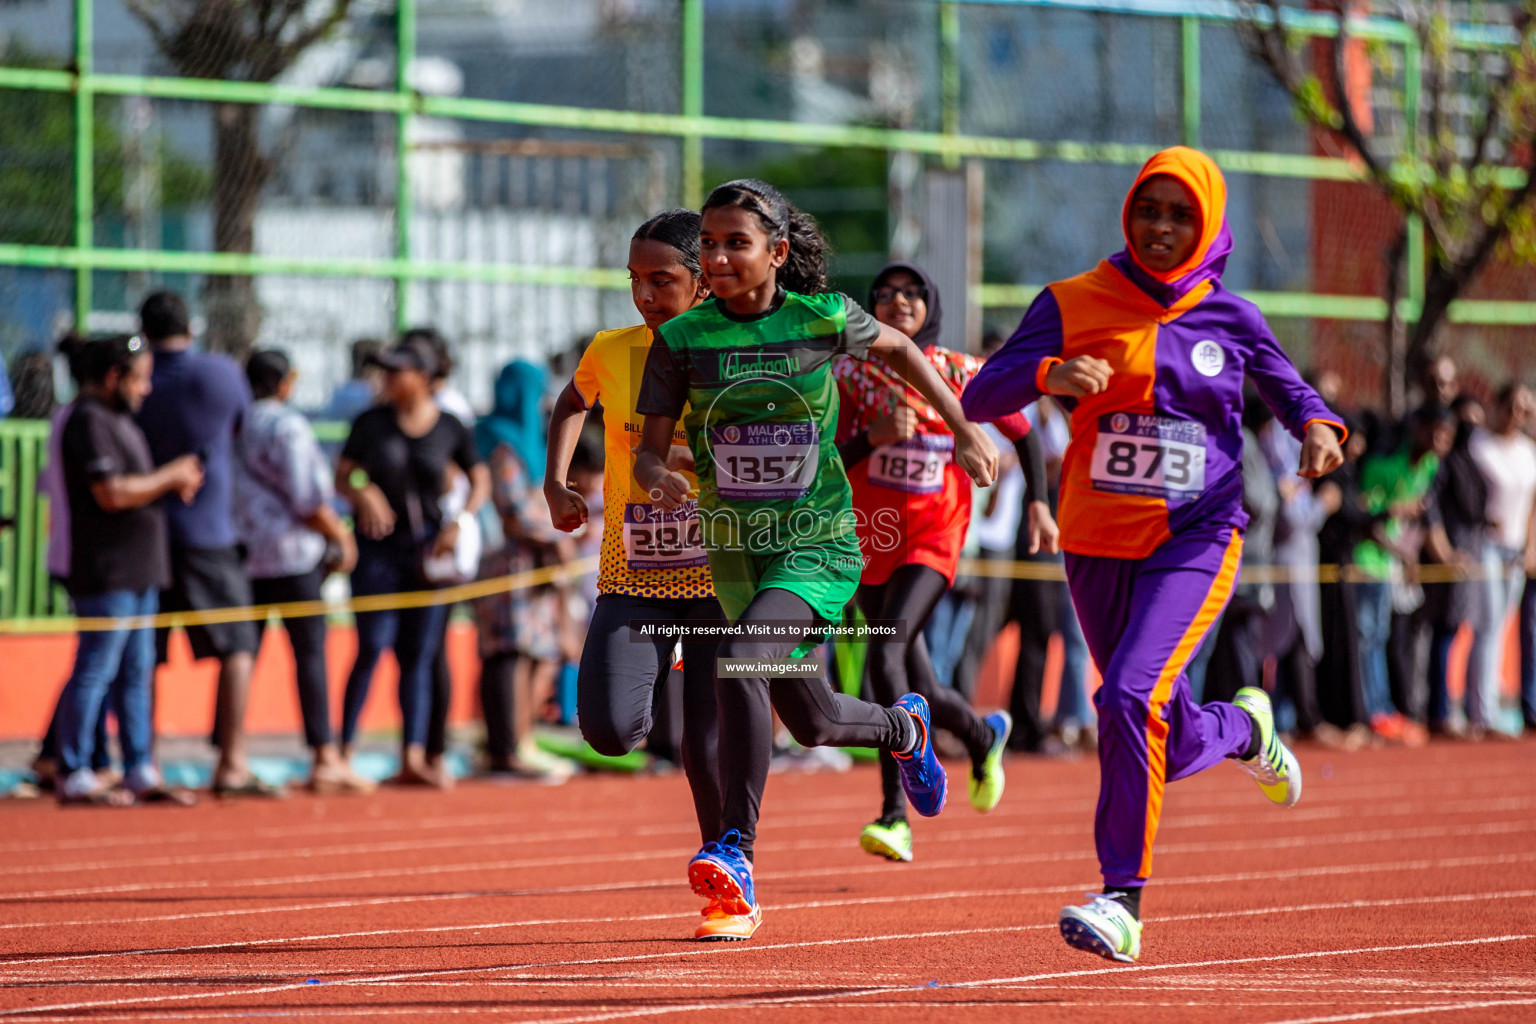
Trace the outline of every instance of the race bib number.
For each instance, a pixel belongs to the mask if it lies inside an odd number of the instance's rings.
[[[810,422],[736,424],[712,428],[711,437],[717,492],[724,499],[757,501],[801,498],[807,494],[816,476],[820,440],[817,425]]]
[[[668,511],[646,502],[626,504],[624,509],[623,544],[627,565],[631,570],[646,570],[688,568],[706,565],[708,560],[702,544],[702,534],[696,500],[690,500],[675,510]]]
[[[870,455],[867,478],[873,484],[890,489],[917,494],[933,494],[943,489],[945,470],[952,461],[955,444],[953,435],[919,435],[901,442],[877,447]]]
[[[1093,486],[1096,490],[1161,498],[1170,502],[1190,501],[1200,496],[1205,489],[1206,433],[1204,426],[1196,422],[1147,414],[1113,413],[1100,418],[1090,472]]]

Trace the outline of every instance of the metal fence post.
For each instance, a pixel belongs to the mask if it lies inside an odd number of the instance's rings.
[[[93,0],[74,0],[75,83],[74,196],[74,241],[83,259],[76,265],[75,296],[76,329],[85,333],[89,328],[89,316],[92,306],[92,266],[89,256],[94,243],[94,115],[92,82],[93,20]]]
[[[397,113],[396,138],[397,165],[395,222],[397,259],[408,265],[411,261],[412,184],[409,166],[410,146],[409,136],[413,118],[414,94],[409,77],[416,50],[416,0],[397,0],[397,50],[396,91],[405,102]],[[396,277],[396,297],[395,320],[397,329],[402,332],[410,327],[409,293],[413,277],[408,269],[402,269]]]
[[[947,137],[958,136],[961,126],[961,75],[959,55],[960,39],[960,18],[959,5],[953,0],[944,0],[940,5],[941,133]],[[960,165],[960,154],[946,150],[943,155],[944,167],[956,170]]]
[[[704,111],[703,92],[704,78],[704,0],[682,0],[681,37],[681,113],[688,118],[702,117]],[[704,201],[704,170],[703,137],[697,130],[689,130],[682,135],[683,204],[690,209],[698,209]]]
[[[1182,118],[1182,140],[1184,145],[1196,148],[1200,147],[1201,127],[1201,62],[1200,45],[1201,21],[1197,17],[1187,16],[1181,19]]]
[[[1416,37],[1411,36],[1404,44],[1404,84],[1405,150],[1415,177],[1419,174],[1419,120],[1422,107],[1422,51]],[[1410,214],[1407,219],[1407,283],[1406,308],[1402,318],[1408,323],[1416,323],[1422,314],[1425,284],[1424,226],[1421,216]]]

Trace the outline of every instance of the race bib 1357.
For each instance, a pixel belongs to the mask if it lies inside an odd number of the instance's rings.
[[[820,440],[817,425],[811,422],[771,422],[713,427],[710,436],[717,492],[723,498],[731,500],[765,500],[798,499],[807,494],[816,476]]]

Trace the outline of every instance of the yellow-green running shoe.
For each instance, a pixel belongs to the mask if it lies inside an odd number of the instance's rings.
[[[1059,929],[1065,941],[1075,948],[1094,953],[1106,959],[1129,964],[1139,959],[1142,924],[1122,903],[1103,893],[1089,893],[1087,904],[1064,907],[1059,914]]]
[[[999,711],[986,716],[984,720],[994,730],[994,738],[982,763],[978,766],[973,765],[969,780],[969,798],[974,808],[984,814],[995,808],[1000,801],[1005,787],[1005,778],[1002,761],[1013,723],[1010,713]]]
[[[1259,733],[1259,753],[1253,758],[1239,760],[1240,765],[1252,776],[1269,799],[1280,806],[1289,807],[1298,803],[1302,789],[1302,773],[1295,755],[1279,739],[1274,727],[1272,706],[1268,694],[1260,689],[1245,686],[1234,695],[1233,703],[1249,715]]]
[[[860,846],[866,852],[895,861],[911,862],[913,858],[911,827],[905,819],[897,819],[893,821],[877,821],[865,826],[861,832]]]

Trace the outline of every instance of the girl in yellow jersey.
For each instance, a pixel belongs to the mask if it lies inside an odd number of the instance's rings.
[[[574,376],[555,403],[550,430],[545,492],[556,528],[570,532],[588,521],[587,504],[565,480],[587,411],[599,402],[603,408],[606,457],[599,593],[581,660],[578,681],[578,717],[583,736],[600,753],[616,757],[634,749],[651,731],[654,693],[672,667],[675,636],[667,627],[725,624],[713,587],[694,500],[675,510],[662,510],[635,483],[632,470],[643,419],[634,411],[654,329],[708,297],[701,276],[698,213],[673,209],[649,219],[632,236],[628,266],[634,302],[645,323],[598,333],[583,355]],[[720,836],[721,797],[717,751],[717,717],[714,675],[717,640],[683,638],[684,718],[682,756],[703,840]],[[694,937],[709,940],[750,939],[760,917],[728,914],[711,904]],[[680,424],[675,433],[669,466],[692,478],[693,460]],[[649,636],[631,629],[632,622],[656,626]]]

